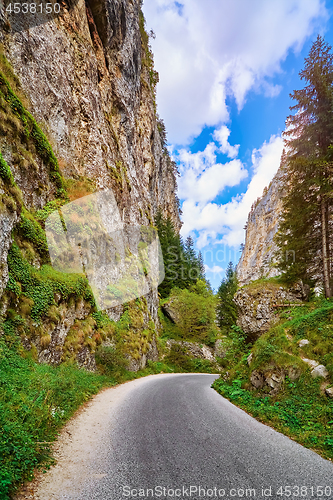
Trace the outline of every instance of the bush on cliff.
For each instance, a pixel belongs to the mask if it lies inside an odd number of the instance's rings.
[[[165,332],[169,338],[187,339],[193,341],[202,342],[209,345],[214,345],[218,333],[218,329],[215,322],[216,316],[216,298],[210,290],[208,290],[204,282],[199,280],[197,284],[193,285],[190,290],[174,288],[167,302],[170,306],[174,314],[177,318],[177,324],[174,326],[167,321],[162,319]]]

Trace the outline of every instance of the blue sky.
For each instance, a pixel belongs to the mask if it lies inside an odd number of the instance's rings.
[[[178,183],[178,193],[182,204],[183,236],[193,235],[196,247],[204,254],[207,275],[214,289],[218,287],[229,261],[237,262],[240,256],[239,248],[245,237],[244,226],[251,206],[278,170],[283,144],[281,135],[292,102],[289,95],[293,90],[304,87],[298,76],[312,43],[319,32],[333,46],[333,0],[184,0],[177,2],[170,0],[144,0],[143,9],[146,18],[148,31],[152,29],[157,37],[151,41],[155,59],[155,66],[160,75],[157,91],[158,112],[166,124],[170,152],[178,163],[181,174]]]

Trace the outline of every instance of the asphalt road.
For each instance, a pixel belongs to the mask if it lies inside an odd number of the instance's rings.
[[[110,417],[110,425],[96,444],[95,453],[91,455],[89,466],[90,473],[86,475],[79,494],[59,493],[59,499],[101,500],[135,498],[222,498],[226,499],[255,498],[265,499],[309,498],[333,499],[333,464],[252,418],[223,398],[210,387],[216,376],[203,374],[186,374],[150,377],[126,384],[127,390],[126,396],[118,402]]]

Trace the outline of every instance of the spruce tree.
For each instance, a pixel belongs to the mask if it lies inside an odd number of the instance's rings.
[[[200,265],[196,252],[194,248],[194,242],[192,237],[188,236],[185,241],[184,250],[185,261],[184,264],[184,278],[189,286],[201,278],[201,274]]]
[[[232,262],[229,262],[226,272],[226,276],[222,281],[219,287],[217,295],[218,295],[217,318],[219,326],[223,333],[227,333],[231,326],[236,323],[237,315],[237,309],[233,299],[238,287],[237,274]]]
[[[305,61],[304,69],[300,73],[301,80],[305,80],[306,85],[303,89],[294,91],[290,96],[297,103],[289,108],[296,113],[287,117],[287,129],[284,134],[286,146],[286,151],[284,159],[285,178],[290,187],[289,193],[284,200],[284,211],[277,240],[281,251],[281,259],[280,266],[284,271],[287,278],[291,279],[300,277],[307,280],[320,274],[323,278],[326,297],[331,297],[330,280],[330,242],[329,219],[332,189],[331,174],[332,165],[331,158],[331,145],[333,141],[333,58],[330,47],[319,34]],[[295,259],[289,257],[295,252]]]
[[[183,248],[181,239],[175,230],[171,219],[163,217],[162,213],[159,211],[156,216],[155,221],[157,228],[164,262],[165,276],[164,281],[159,285],[158,290],[162,298],[168,297],[172,288],[177,287],[182,288],[182,270]]]
[[[203,257],[201,250],[200,252],[199,250],[198,255],[198,263],[200,274],[200,279],[207,282],[208,285],[210,286],[210,285],[207,281],[205,273],[205,269]]]
[[[202,255],[196,253],[193,240],[191,236],[186,238],[185,245],[180,235],[176,231],[170,217],[164,217],[159,210],[155,218],[155,223],[157,228],[163,256],[165,273],[165,280],[159,285],[158,290],[162,298],[168,297],[172,289],[176,287],[182,289],[189,289],[200,280],[206,284],[207,291],[211,289],[210,285],[206,279]]]

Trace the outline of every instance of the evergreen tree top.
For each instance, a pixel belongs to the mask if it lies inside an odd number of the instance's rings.
[[[297,113],[287,116],[287,129],[284,135],[289,158],[294,155],[313,156],[317,157],[326,153],[328,147],[333,141],[333,90],[332,86],[333,82],[333,57],[331,46],[326,43],[322,37],[318,35],[310,50],[309,54],[305,61],[304,69],[300,71],[299,75],[302,80],[306,80],[307,84],[302,90],[295,90],[289,95],[297,103],[289,108]]]

